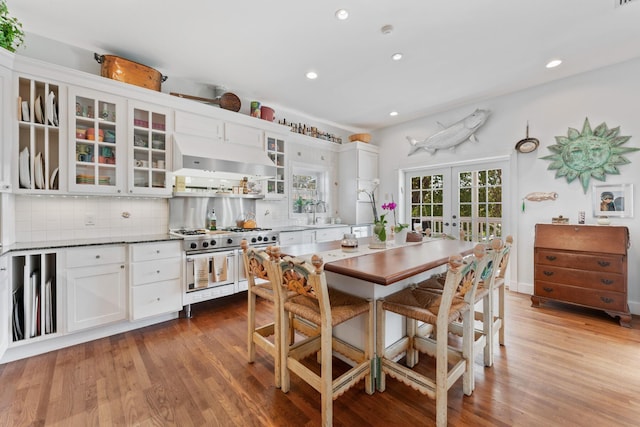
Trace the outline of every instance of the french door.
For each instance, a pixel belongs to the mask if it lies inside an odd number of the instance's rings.
[[[439,235],[445,234],[457,238],[461,236],[467,241],[480,241],[502,236],[508,208],[507,198],[509,193],[508,184],[508,161],[489,162],[437,168],[428,168],[405,172],[405,189],[407,189],[405,200],[405,212],[410,221],[412,229],[421,228],[423,230],[430,229],[432,234]]]

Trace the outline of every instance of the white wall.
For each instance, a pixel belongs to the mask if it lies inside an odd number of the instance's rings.
[[[511,288],[522,292],[533,293],[533,253],[534,227],[536,223],[550,223],[552,218],[561,215],[569,218],[571,223],[577,223],[577,212],[582,210],[586,211],[586,224],[596,224],[592,209],[591,188],[585,194],[578,180],[568,184],[564,178],[555,179],[555,171],[546,170],[550,162],[540,158],[552,154],[547,147],[556,143],[554,136],[566,136],[569,127],[580,130],[587,116],[593,129],[604,121],[609,128],[620,126],[620,134],[633,136],[624,147],[640,147],[640,119],[638,106],[640,102],[640,58],[631,61],[540,86],[527,90],[464,106],[448,112],[419,119],[375,132],[373,136],[374,142],[380,146],[381,194],[392,193],[398,198],[397,170],[402,168],[446,164],[458,161],[505,155],[511,156],[513,185],[509,230],[515,236],[516,246]],[[458,146],[455,151],[438,152],[433,156],[427,153],[406,157],[410,147],[406,137],[411,136],[422,139],[438,131],[437,121],[448,125],[471,113],[476,108],[489,108],[492,112],[488,122],[476,133],[480,143],[466,142]],[[611,224],[629,226],[631,241],[629,252],[629,305],[632,313],[640,314],[640,274],[638,267],[638,251],[640,236],[638,189],[636,184],[634,202],[635,218],[613,218]],[[640,152],[633,152],[625,155],[632,163],[619,167],[620,175],[607,175],[605,184],[640,183]],[[530,124],[530,136],[540,139],[540,146],[536,152],[517,155],[514,149],[516,142],[524,138],[527,119]],[[523,196],[534,191],[556,191],[560,197],[555,201],[527,202],[524,214],[520,209]]]

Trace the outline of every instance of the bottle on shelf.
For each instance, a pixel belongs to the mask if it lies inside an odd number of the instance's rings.
[[[216,230],[217,222],[217,218],[214,209],[210,209],[212,210],[208,213],[207,220],[207,228],[210,230]]]

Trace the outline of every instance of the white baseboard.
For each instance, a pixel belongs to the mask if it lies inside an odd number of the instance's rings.
[[[125,321],[83,331],[61,335],[53,334],[45,339],[23,343],[16,343],[10,344],[10,346],[0,360],[0,364],[6,363],[41,354],[51,351],[125,332],[178,318],[179,313],[175,312],[133,322]]]

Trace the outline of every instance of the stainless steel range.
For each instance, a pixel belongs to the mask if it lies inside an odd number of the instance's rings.
[[[183,298],[183,304],[186,316],[191,318],[191,304],[230,295],[247,289],[247,282],[241,250],[241,243],[244,238],[254,247],[263,247],[278,244],[279,240],[279,233],[269,229],[257,229],[228,228],[211,232],[203,229],[181,229],[171,230],[170,234],[183,237],[183,248],[185,252],[185,280]]]

